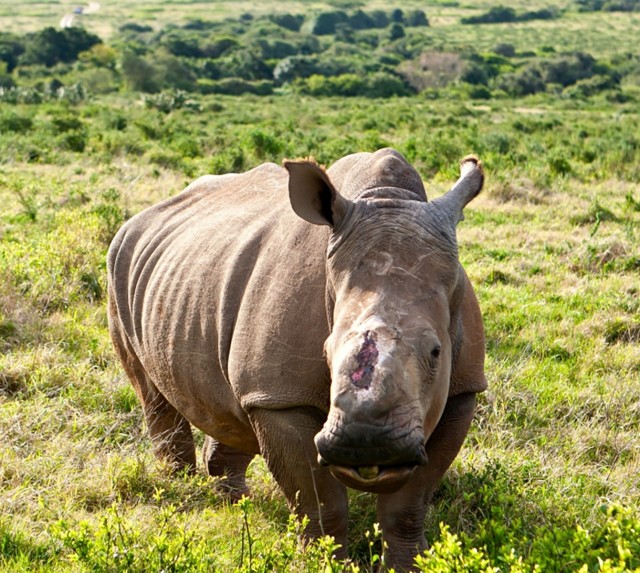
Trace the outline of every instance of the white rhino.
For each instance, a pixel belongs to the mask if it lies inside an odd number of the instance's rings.
[[[333,534],[345,554],[348,512],[346,486],[378,493],[377,512],[387,549],[386,564],[400,570],[411,569],[414,556],[425,548],[424,525],[426,506],[438,482],[459,452],[473,417],[477,393],[485,390],[483,324],[476,297],[458,258],[456,231],[464,206],[482,189],[483,171],[477,158],[463,159],[460,180],[443,196],[428,203],[420,176],[395,149],[345,156],[326,171],[312,160],[284,161],[284,167],[267,163],[245,173],[201,177],[176,196],[143,211],[128,221],[115,237],[108,254],[109,324],[115,348],[142,404],[156,454],[179,468],[196,466],[192,424],[208,435],[202,455],[209,475],[224,475],[232,497],[246,493],[245,471],[254,454],[262,454],[293,510],[310,518],[305,535]]]

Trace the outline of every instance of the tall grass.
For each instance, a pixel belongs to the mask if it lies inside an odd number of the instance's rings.
[[[52,105],[15,111],[33,117],[34,130],[0,137],[5,163],[1,166],[0,284],[0,571],[200,571],[340,570],[332,558],[330,541],[302,548],[283,499],[260,459],[249,468],[254,501],[229,507],[204,476],[171,478],[153,459],[136,398],[117,363],[108,339],[104,309],[104,254],[119,223],[149,203],[179,191],[194,175],[249,168],[261,161],[310,154],[327,163],[345,153],[391,144],[405,152],[427,181],[430,198],[441,194],[456,176],[458,158],[473,151],[487,162],[487,188],[470,208],[459,230],[462,258],[480,298],[487,331],[489,391],[481,397],[478,413],[464,449],[440,488],[425,526],[433,545],[421,563],[423,571],[480,570],[521,571],[622,571],[640,567],[638,559],[640,340],[638,273],[640,269],[637,114],[623,105],[607,111],[596,104],[578,111],[542,99],[478,107],[462,102],[411,100],[379,101],[297,100],[298,120],[290,118],[292,99],[202,99],[203,112],[195,116],[180,110],[163,115],[119,98],[81,105],[75,110],[88,139],[84,153],[58,147],[56,133],[40,127],[64,111]],[[350,569],[370,570],[380,555],[371,495],[351,493]],[[40,159],[34,163],[25,152],[40,134]],[[196,143],[191,154],[183,152],[187,133]]]

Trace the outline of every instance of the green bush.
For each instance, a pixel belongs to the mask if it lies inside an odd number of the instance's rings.
[[[246,135],[246,144],[260,160],[264,160],[266,158],[270,158],[277,161],[284,150],[284,144],[277,136],[260,129],[253,129]]]
[[[0,62],[4,62],[6,72],[12,72],[18,62],[19,56],[25,51],[24,39],[10,33],[4,32],[0,32]]]
[[[304,15],[294,15],[286,13],[282,14],[272,14],[268,16],[269,20],[270,20],[279,26],[291,31],[298,32],[304,21]]]
[[[513,8],[502,6],[495,6],[490,8],[488,12],[479,16],[465,17],[461,19],[461,24],[470,24],[474,25],[479,24],[485,24],[502,23],[515,22],[517,19],[516,13]]]
[[[512,7],[496,6],[490,8],[488,12],[479,16],[465,17],[461,19],[461,24],[486,24],[505,23],[522,22],[534,20],[547,20],[557,18],[557,10],[546,8],[538,10],[528,11],[518,15]]]
[[[407,12],[405,19],[405,25],[409,27],[425,27],[429,26],[429,22],[427,17],[424,11],[419,9],[414,9]]]
[[[186,108],[196,111],[200,111],[200,106],[197,101],[188,98],[187,93],[181,90],[173,90],[169,91],[164,91],[158,94],[150,94],[143,96],[144,107],[156,109],[164,113],[169,113],[177,109]]]
[[[50,27],[27,35],[24,42],[24,53],[19,57],[20,64],[40,64],[50,67],[60,62],[74,62],[80,53],[85,51],[102,41],[99,37],[86,31],[82,28],[73,27],[60,30]]]
[[[225,36],[221,37],[217,37],[212,40],[205,41],[201,47],[201,52],[203,57],[216,59],[228,54],[239,47],[239,43],[235,38]]]
[[[130,90],[151,93],[159,91],[160,87],[157,81],[157,75],[155,67],[149,61],[143,57],[138,55],[131,51],[125,51],[122,55],[120,64],[125,84]]]
[[[80,153],[84,151],[88,140],[86,132],[80,130],[78,131],[70,131],[62,135],[58,138],[59,146],[61,149]]]
[[[322,12],[310,21],[310,32],[315,35],[330,35],[335,34],[337,25],[340,24],[348,23],[349,19],[346,13],[342,11],[332,11],[330,12]]]
[[[389,27],[389,39],[392,41],[398,40],[406,36],[404,27],[401,23],[395,22]]]
[[[576,0],[576,4],[578,5],[580,11],[589,12],[598,11],[617,12],[615,11],[628,12],[640,11],[640,2],[637,0]]]
[[[270,95],[273,91],[274,86],[273,82],[265,80],[261,81],[247,81],[244,79],[231,77],[222,79],[218,81],[202,81],[198,82],[198,88],[201,93],[206,94],[214,94],[237,95],[247,94],[264,95]]]
[[[503,90],[513,96],[525,96],[546,91],[546,85],[541,71],[538,65],[534,64],[530,64],[521,71],[516,73],[509,73],[499,76],[496,84],[498,88]]]
[[[413,93],[411,89],[402,79],[397,76],[381,72],[366,76],[361,76],[357,74],[342,74],[337,76],[327,77],[316,74],[308,78],[298,80],[294,85],[301,93],[317,96],[336,96],[347,97],[362,96],[376,98],[386,98],[396,96],[405,96]]]
[[[29,131],[33,128],[33,121],[30,117],[21,115],[10,111],[6,111],[0,115],[0,133],[10,132],[17,133],[25,133]]]

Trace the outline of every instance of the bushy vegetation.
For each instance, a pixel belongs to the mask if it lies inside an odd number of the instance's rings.
[[[549,9],[542,9],[533,11],[529,11],[517,14],[516,10],[510,7],[500,6],[490,7],[487,13],[481,15],[462,18],[461,21],[464,24],[485,24],[506,23],[525,22],[531,20],[547,20],[557,18],[557,10]]]
[[[561,42],[561,50],[545,45],[533,52],[528,42],[519,40],[517,44],[499,40],[504,31],[489,32],[497,41],[485,51],[469,40],[459,43],[456,38],[438,38],[439,31],[430,26],[427,15],[420,9],[367,10],[359,8],[348,10],[338,9],[301,14],[273,13],[254,17],[248,14],[216,21],[197,18],[182,24],[167,24],[157,29],[145,24],[126,22],[107,40],[80,28],[50,29],[20,35],[4,32],[0,36],[0,100],[37,104],[62,87],[80,93],[104,94],[119,91],[157,93],[167,89],[206,94],[244,94],[267,95],[282,91],[295,91],[316,96],[364,97],[396,97],[435,89],[451,91],[465,89],[472,98],[483,99],[526,95],[542,92],[555,93],[585,81],[576,89],[567,90],[565,96],[583,98],[609,92],[620,98],[620,85],[628,81],[634,85],[640,73],[640,63],[631,51],[624,62],[618,50],[614,57],[595,54]],[[468,36],[469,25],[483,24],[490,28],[539,20],[558,22],[555,31],[566,27],[562,20],[573,15],[550,7],[520,12],[510,7],[494,6],[484,14],[460,17],[459,33]]]
[[[611,27],[589,28],[594,16],[573,11],[550,20],[474,26],[459,21],[478,12],[467,7],[430,5],[429,27],[409,24],[410,9],[386,11],[387,27],[341,28],[326,36],[303,31],[313,17],[296,12],[213,21],[198,19],[170,26],[130,22],[65,63],[25,63],[26,43],[39,35],[5,32],[0,38],[0,224],[0,572],[65,571],[371,571],[382,558],[372,496],[351,491],[350,561],[344,565],[333,560],[331,539],[303,548],[298,539],[302,526],[293,520],[261,458],[249,467],[253,498],[231,506],[201,469],[195,476],[172,476],[154,460],[136,396],[116,360],[108,337],[105,310],[105,252],[119,225],[140,209],[174,194],[200,174],[245,171],[262,162],[311,155],[325,165],[346,154],[394,145],[424,177],[430,199],[442,193],[457,176],[459,159],[470,152],[481,156],[487,170],[486,190],[468,207],[459,229],[460,255],[479,296],[486,324],[489,391],[481,396],[477,416],[460,455],[437,492],[425,526],[432,547],[418,560],[422,572],[454,571],[607,573],[640,570],[640,437],[640,296],[640,173],[639,54],[603,35]],[[375,15],[364,3],[335,1],[332,12]],[[391,40],[392,25],[401,25],[405,35]],[[619,28],[633,24],[606,13]]]
[[[594,11],[617,12],[631,12],[640,11],[640,1],[636,0],[576,0],[576,3],[581,11],[590,12]]]

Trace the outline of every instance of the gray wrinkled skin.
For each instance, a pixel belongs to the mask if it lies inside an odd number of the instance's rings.
[[[457,256],[456,227],[465,205],[481,190],[483,179],[480,163],[472,157],[462,163],[460,179],[448,194],[429,203],[418,173],[393,149],[345,156],[326,171],[312,161],[287,161],[284,165],[264,164],[244,174],[201,177],[178,195],[142,212],[126,223],[112,242],[108,257],[110,329],[114,345],[141,402],[157,455],[179,468],[196,464],[191,424],[209,435],[202,455],[209,475],[223,475],[232,499],[248,492],[243,474],[253,455],[261,453],[295,512],[310,517],[306,535],[333,534],[346,552],[347,500],[345,485],[378,493],[378,517],[387,546],[386,565],[410,571],[414,555],[426,547],[423,529],[426,505],[440,479],[458,453],[473,417],[476,393],[485,390],[483,325],[475,295]]]

